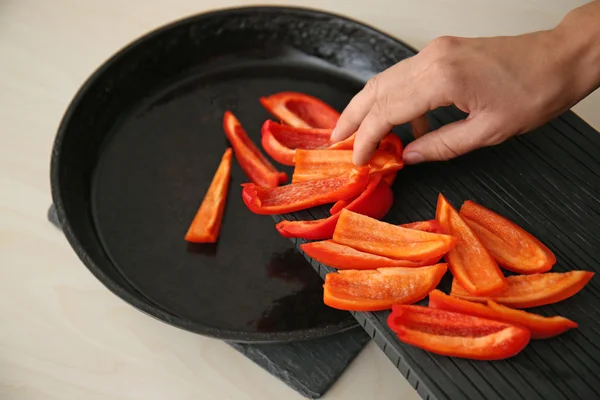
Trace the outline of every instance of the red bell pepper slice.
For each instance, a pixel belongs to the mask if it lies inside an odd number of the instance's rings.
[[[452,284],[451,295],[457,297],[470,301],[485,302],[489,299],[501,304],[514,308],[530,308],[555,303],[566,299],[578,293],[590,280],[594,276],[593,272],[578,270],[563,273],[555,272],[549,272],[540,274],[522,275],[510,276],[506,278],[508,285],[501,291],[493,294],[493,296],[474,296],[464,289],[459,282],[455,279]]]
[[[440,257],[453,247],[456,241],[454,237],[448,235],[429,233],[390,224],[344,209],[341,213],[333,235],[333,241],[363,251],[392,258],[419,261]]]
[[[447,234],[443,227],[435,220],[428,220],[424,221],[420,221],[399,225],[408,229],[414,229],[426,232],[443,234]]]
[[[303,128],[315,128],[334,129],[340,115],[340,113],[318,98],[303,93],[295,92],[282,92],[260,98],[261,104],[274,116],[286,124],[296,127]]]
[[[388,133],[382,140],[379,145],[379,149],[391,152],[395,154],[400,158],[402,158],[403,150],[404,150],[402,141],[398,136],[392,133]],[[384,182],[385,180],[390,187],[393,184],[397,176],[398,171],[392,171],[384,174]]]
[[[506,280],[496,262],[483,245],[476,235],[462,219],[454,207],[440,194],[438,200],[436,215],[436,219],[445,230],[449,234],[457,239],[456,245],[444,256],[455,279],[473,295],[487,295],[501,290],[507,286]]]
[[[414,305],[394,305],[388,319],[388,325],[396,334],[400,341],[439,355],[480,360],[497,360],[509,358],[516,355],[526,347],[530,340],[530,332],[525,328],[498,321],[491,320],[464,314]]]
[[[393,203],[393,193],[387,184],[381,180],[381,174],[372,175],[366,189],[347,206],[347,209],[362,214],[378,219],[382,218],[387,214]],[[332,237],[340,212],[324,219],[305,221],[291,221],[285,220],[278,223],[276,228],[282,236],[289,238],[303,238],[309,240],[313,240],[328,239]]]
[[[352,149],[355,135],[353,135],[343,141],[333,144],[330,143],[331,129],[304,128],[298,128],[288,125],[279,124],[268,119],[263,125],[261,131],[262,137],[261,142],[264,149],[274,160],[284,165],[293,166],[296,149]]]
[[[265,215],[282,214],[301,210],[332,202],[357,195],[365,189],[369,179],[369,171],[367,167],[359,167],[341,175],[321,180],[298,183],[272,188],[265,188],[252,183],[245,184],[242,193],[243,201],[252,212]]]
[[[460,215],[490,253],[495,259],[499,265],[508,270],[522,274],[541,273],[549,271],[556,262],[556,258],[552,251],[537,239],[522,228],[504,217],[472,201],[466,201],[461,208]]]
[[[357,197],[352,198],[340,200],[335,203],[334,204],[331,208],[329,213],[333,215],[339,213],[342,209],[346,208],[349,204],[353,202]]]
[[[185,240],[189,242],[202,243],[215,243],[219,236],[221,228],[223,215],[227,197],[231,173],[232,153],[232,148],[227,148],[223,155],[220,163],[202,202],[185,236]]]
[[[318,261],[323,264],[338,269],[344,269],[363,270],[394,267],[399,267],[412,268],[433,265],[438,263],[441,257],[420,261],[400,260],[364,252],[345,245],[339,244],[331,240],[326,240],[322,241],[300,244],[300,249],[313,259]]]
[[[330,273],[326,275],[324,287],[324,303],[333,308],[351,311],[375,311],[389,309],[395,304],[411,304],[425,298],[430,291],[436,287],[447,270],[446,264],[437,264],[432,266],[416,268],[383,268],[375,270],[343,270],[336,273]]]
[[[560,316],[550,317],[546,317],[521,310],[517,310],[503,306],[490,300],[487,305],[475,303],[452,296],[447,295],[436,289],[429,294],[429,308],[441,309],[461,313],[504,322],[525,327],[531,332],[531,337],[535,339],[541,339],[556,336],[563,333],[572,328],[577,328],[578,324],[566,318]]]
[[[311,150],[297,149],[294,160],[295,164],[294,172],[292,178],[292,183],[322,179],[341,174],[354,167],[352,159],[353,150]],[[404,165],[401,157],[391,152],[378,149],[368,164],[371,173],[380,173],[385,174],[402,169]]]
[[[226,111],[224,115],[223,126],[226,135],[233,148],[236,158],[242,169],[251,181],[258,185],[268,188],[273,188],[287,181],[288,177],[286,173],[278,171],[271,163],[261,152],[251,140],[237,118],[230,111]]]

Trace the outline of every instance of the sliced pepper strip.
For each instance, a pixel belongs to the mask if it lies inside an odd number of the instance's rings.
[[[403,150],[404,150],[402,141],[398,136],[390,132],[380,141],[379,149],[389,151],[397,155],[402,160]],[[385,174],[384,179],[390,187],[394,182],[399,171],[392,171]]]
[[[313,150],[297,149],[294,160],[295,166],[292,178],[292,183],[322,179],[341,174],[354,167],[352,159],[353,150]],[[404,165],[401,157],[391,152],[383,150],[377,150],[374,155],[368,163],[371,173],[380,172],[384,174],[402,169]]]
[[[286,173],[278,171],[271,163],[261,152],[251,140],[237,118],[230,111],[226,111],[224,115],[223,126],[226,135],[233,148],[236,158],[242,169],[252,182],[263,187],[269,188],[273,188],[287,181],[288,177]]]
[[[426,232],[443,234],[447,234],[443,227],[435,220],[427,220],[425,221],[421,221],[410,223],[399,225],[405,228],[418,230]]]
[[[455,279],[473,295],[487,295],[501,290],[507,286],[506,280],[496,262],[470,228],[462,219],[454,207],[440,194],[438,200],[436,215],[436,219],[445,230],[449,234],[457,239],[456,245],[444,256]]]
[[[368,183],[369,171],[368,167],[359,167],[341,175],[321,180],[298,183],[272,188],[265,188],[252,183],[243,184],[242,197],[245,204],[251,211],[257,214],[269,215],[287,213],[309,208],[354,196],[363,191]]]
[[[516,355],[526,347],[530,340],[530,332],[525,328],[498,321],[491,320],[464,314],[414,305],[394,305],[387,321],[390,329],[396,333],[400,341],[436,354],[448,356],[480,360],[496,360],[505,359]]]
[[[381,180],[381,174],[372,175],[366,189],[347,206],[349,210],[378,219],[382,218],[387,214],[393,203],[393,193],[387,184]],[[283,220],[276,225],[276,228],[282,236],[289,238],[301,238],[309,240],[331,239],[340,214],[339,212],[325,219],[302,221],[293,221]]]
[[[433,265],[438,263],[441,257],[420,261],[400,260],[360,251],[348,246],[337,243],[331,240],[326,240],[322,241],[300,244],[301,250],[305,252],[311,258],[318,261],[323,264],[338,269],[346,269],[363,270],[394,267],[399,267],[412,268]]]
[[[531,337],[535,339],[541,339],[556,336],[563,333],[572,328],[577,328],[578,324],[566,318],[560,316],[550,317],[546,317],[521,310],[517,310],[503,306],[490,300],[487,305],[472,302],[455,297],[447,295],[436,289],[429,294],[429,308],[441,309],[509,323],[527,328],[531,333]]]
[[[268,119],[263,125],[261,131],[262,138],[261,142],[264,149],[270,156],[278,162],[284,165],[293,166],[296,149],[353,149],[354,135],[340,142],[333,144],[330,143],[331,129],[304,128],[298,128],[288,125],[279,124]]]
[[[269,96],[261,97],[260,102],[269,112],[284,123],[295,127],[304,128],[318,128],[333,129],[340,117],[340,113],[318,98],[303,93],[295,92],[281,92]]]
[[[437,264],[432,266],[416,268],[385,268],[374,270],[343,270],[336,273],[330,273],[326,275],[324,287],[324,303],[333,308],[352,311],[375,311],[389,309],[395,304],[411,304],[425,298],[430,291],[436,287],[447,270],[446,264]]]
[[[466,300],[478,302],[485,302],[489,299],[501,304],[514,308],[530,308],[555,303],[566,299],[578,293],[590,280],[594,276],[593,272],[578,270],[563,273],[555,272],[549,272],[540,274],[522,275],[510,276],[506,278],[508,284],[506,288],[492,296],[474,296],[464,289],[459,282],[455,279],[453,281],[450,295],[458,297]]]
[[[499,265],[508,270],[522,274],[541,273],[549,271],[556,262],[556,258],[552,251],[537,239],[522,228],[504,217],[472,201],[466,201],[461,208],[460,215],[470,228],[477,236]]]
[[[232,153],[232,148],[227,148],[223,155],[215,174],[199,208],[185,236],[185,240],[189,242],[202,243],[215,243],[219,236],[221,228],[223,215],[227,197],[231,173]]]
[[[456,241],[454,237],[448,235],[429,233],[390,224],[344,209],[341,213],[333,235],[333,240],[338,243],[346,245],[362,251],[393,258],[417,261],[430,259],[443,256],[447,251],[453,247]]]

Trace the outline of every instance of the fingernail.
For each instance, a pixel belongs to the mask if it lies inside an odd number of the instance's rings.
[[[334,128],[330,136],[330,141],[335,142],[336,140],[336,128]]]
[[[425,161],[425,159],[420,153],[414,152],[408,152],[403,155],[403,161],[407,164],[416,164],[421,163]]]

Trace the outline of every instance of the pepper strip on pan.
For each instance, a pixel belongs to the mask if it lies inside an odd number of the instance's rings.
[[[242,196],[244,202],[251,211],[257,214],[279,214],[297,211],[336,201],[345,198],[353,197],[364,190],[369,180],[369,168],[361,167],[349,171],[341,175],[321,180],[297,183],[273,188],[265,188],[251,183],[243,185]]]
[[[215,243],[219,236],[221,228],[223,215],[227,197],[230,179],[232,156],[232,148],[227,148],[223,155],[220,163],[212,180],[208,190],[185,236],[185,240],[189,242],[202,243]]]
[[[295,92],[280,92],[269,96],[261,97],[260,102],[271,114],[288,125],[300,128],[316,128],[333,129],[341,114],[323,101],[315,97],[303,93]]]
[[[395,332],[400,341],[427,351],[441,355],[480,360],[496,360],[505,359],[516,355],[526,347],[530,340],[530,331],[522,327],[469,315],[414,305],[394,305],[387,321],[391,330]]]
[[[448,234],[457,239],[456,245],[444,256],[453,275],[457,281],[473,295],[487,295],[501,290],[507,286],[506,280],[496,262],[475,234],[462,219],[454,207],[440,194],[438,200],[436,215],[436,219]]]
[[[225,133],[233,148],[236,158],[242,169],[252,182],[263,187],[273,188],[287,181],[288,177],[286,173],[278,171],[249,138],[246,132],[238,120],[233,113],[226,111],[224,115],[223,124]]]
[[[480,302],[486,302],[488,299],[512,308],[530,308],[555,303],[566,299],[578,293],[591,279],[594,275],[593,272],[578,270],[563,273],[555,272],[550,272],[538,274],[510,276],[506,278],[507,282],[507,286],[501,291],[489,296],[474,296],[464,289],[459,282],[455,279],[453,281],[450,295],[471,301]]]
[[[389,309],[395,304],[412,304],[426,297],[428,293],[436,287],[447,270],[447,264],[437,264],[432,266],[413,268],[383,268],[375,270],[344,270],[326,275],[324,287],[324,303],[333,308],[351,311],[375,311]]]
[[[556,258],[552,251],[537,239],[522,228],[504,217],[472,201],[466,201],[460,209],[460,215],[465,222],[477,236],[499,265],[508,270],[522,274],[541,273],[549,271],[556,262]]]

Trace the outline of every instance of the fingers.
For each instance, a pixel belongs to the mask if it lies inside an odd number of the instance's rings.
[[[393,125],[388,122],[384,115],[382,117],[382,111],[379,107],[375,105],[370,110],[362,122],[357,132],[354,144],[353,161],[355,165],[364,165],[369,161],[375,152],[378,144],[385,134],[389,133]]]
[[[429,122],[425,114],[418,117],[410,121],[412,132],[415,139],[417,139],[427,133],[430,129]]]
[[[335,143],[345,139],[352,135],[358,128],[365,117],[368,113],[375,99],[376,94],[375,94],[378,76],[376,76],[371,79],[359,93],[357,93],[346,107],[342,113],[331,136],[330,140]]]

